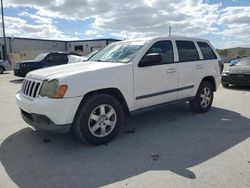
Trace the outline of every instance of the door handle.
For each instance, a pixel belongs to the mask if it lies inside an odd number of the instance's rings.
[[[169,69],[168,68],[167,73],[175,73],[177,70],[173,68]]]
[[[196,64],[196,69],[203,69],[203,65],[202,64],[198,64],[197,66]]]

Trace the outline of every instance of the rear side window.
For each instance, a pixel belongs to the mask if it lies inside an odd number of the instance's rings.
[[[199,46],[202,53],[204,59],[206,60],[217,59],[216,55],[215,54],[209,45],[205,42],[198,42],[198,46]]]
[[[196,61],[199,60],[199,55],[196,48],[195,44],[191,41],[176,41],[177,49],[178,49],[179,61],[180,62]]]

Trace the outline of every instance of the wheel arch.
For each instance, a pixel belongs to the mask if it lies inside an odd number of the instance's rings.
[[[213,91],[216,91],[216,85],[215,78],[212,76],[208,76],[204,77],[201,81],[201,83],[204,81],[206,81],[210,83],[212,85]]]
[[[88,101],[88,98],[94,95],[100,94],[104,94],[109,95],[117,99],[120,103],[122,106],[126,115],[129,115],[129,108],[127,103],[122,93],[119,89],[115,88],[103,88],[105,89],[100,89],[88,92],[89,93],[85,94],[78,108],[79,109],[82,104],[83,106],[83,104],[87,99]]]
[[[0,64],[0,68],[1,66],[5,72],[6,71],[5,67],[1,65]]]

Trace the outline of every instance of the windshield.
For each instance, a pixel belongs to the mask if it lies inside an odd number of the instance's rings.
[[[34,60],[35,61],[40,61],[44,59],[48,54],[49,53],[42,53],[38,55]]]
[[[99,50],[98,50],[91,52],[91,53],[86,56],[85,55],[86,59],[87,60],[94,56]]]
[[[126,63],[128,63],[134,56],[138,50],[142,48],[146,41],[131,41],[129,42],[121,42],[113,43],[109,45],[100,51],[95,55],[88,60],[92,61],[111,62]]]
[[[250,66],[250,58],[243,58],[239,60],[236,65],[239,66],[239,65],[242,66]]]

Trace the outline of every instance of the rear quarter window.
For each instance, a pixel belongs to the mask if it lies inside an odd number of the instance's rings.
[[[177,40],[176,42],[179,58],[179,62],[184,62],[195,61],[199,60],[199,55],[195,45],[194,42],[190,41],[183,41]]]
[[[217,59],[217,57],[211,47],[205,42],[197,42],[200,49],[202,53],[204,60],[208,60]]]

